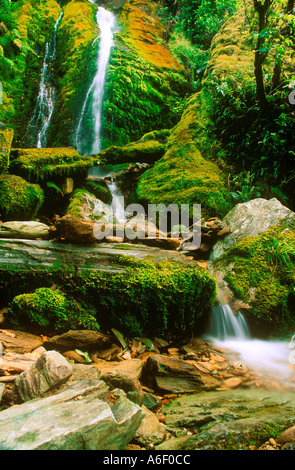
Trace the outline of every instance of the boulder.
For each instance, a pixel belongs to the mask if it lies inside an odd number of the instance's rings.
[[[32,364],[23,372],[18,377],[15,382],[15,390],[21,400],[25,402],[44,395],[47,392],[53,389],[57,388],[68,380],[72,373],[72,368],[68,361],[59,353],[55,351],[48,351],[44,353]]]
[[[156,415],[149,410],[145,406],[141,406],[144,413],[144,417],[140,426],[136,432],[133,441],[147,448],[151,448],[159,444],[165,440],[166,432],[165,425],[159,421]]]
[[[210,255],[210,261],[214,261],[222,256],[224,252],[225,252],[245,238],[251,236],[255,236],[263,232],[265,232],[272,226],[280,224],[281,220],[294,218],[295,214],[291,210],[284,206],[275,198],[269,200],[258,198],[247,202],[238,204],[224,217],[223,221],[229,228],[231,232],[224,239],[217,242],[214,247]]]
[[[41,337],[30,333],[26,333],[22,331],[13,330],[5,329],[0,329],[0,342],[4,347],[6,352],[11,352],[18,353],[22,354],[29,353],[41,346],[43,342]]]
[[[1,383],[0,384],[0,405],[1,403],[2,397],[5,390],[5,384]]]
[[[118,396],[114,403],[107,403],[108,389],[105,383],[99,380],[84,380],[74,384],[58,393],[48,397],[36,399],[0,412],[0,449],[5,450],[119,450],[132,440],[143,418],[143,413],[140,407],[131,402],[125,396]]]
[[[42,345],[48,350],[68,351],[78,349],[85,351],[98,350],[103,349],[108,347],[112,344],[110,337],[98,331],[92,330],[70,330],[62,334],[54,336],[46,340]]]
[[[59,238],[67,240],[68,242],[80,244],[89,244],[96,243],[97,239],[94,235],[93,230],[95,225],[93,222],[85,221],[71,214],[68,214],[57,220],[56,225],[57,235]]]
[[[120,372],[120,370],[116,370],[118,371],[113,371],[102,373],[100,378],[112,388],[118,388],[123,390],[126,394],[128,399],[133,402],[141,406],[143,402],[143,393],[142,389],[141,384],[137,377],[125,373]]]
[[[3,223],[0,227],[0,238],[30,239],[34,239],[39,238],[44,239],[48,238],[50,231],[50,227],[45,224],[39,222],[31,221],[12,221]]]
[[[189,393],[204,390],[212,390],[219,386],[219,381],[209,374],[202,373],[193,365],[186,361],[177,358],[159,355],[151,355],[147,361],[143,373],[143,381],[154,390],[164,393]]]

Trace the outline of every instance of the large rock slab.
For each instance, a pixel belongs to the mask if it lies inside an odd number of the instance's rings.
[[[54,336],[44,341],[43,346],[48,350],[68,351],[70,350],[79,349],[83,351],[87,351],[104,349],[110,346],[112,341],[110,337],[98,331],[92,330],[70,330],[62,334]]]
[[[17,353],[29,353],[36,349],[42,345],[43,341],[41,337],[33,334],[20,331],[16,330],[4,329],[0,329],[0,341],[6,350]]]
[[[61,354],[56,351],[45,351],[39,358],[17,377],[15,381],[15,390],[23,402],[28,401],[34,398],[42,396],[48,391],[58,387],[68,380],[72,373],[72,368],[70,364]]]
[[[31,221],[12,221],[3,223],[0,227],[0,238],[5,238],[28,239],[34,239],[39,238],[44,239],[48,238],[50,231],[50,227],[45,224],[39,222]]]
[[[210,261],[213,261],[221,257],[223,253],[235,245],[244,238],[257,235],[268,230],[271,226],[279,224],[282,220],[295,217],[295,215],[291,210],[284,206],[275,198],[269,200],[258,198],[247,202],[238,204],[224,217],[223,222],[230,228],[231,233],[222,240],[216,243],[210,255]]]
[[[46,398],[36,399],[18,406],[14,406],[0,413],[0,450],[120,450],[131,440],[139,427],[143,418],[143,413],[140,407],[131,402],[125,396],[118,396],[114,403],[107,403],[108,389],[105,383],[99,380],[95,381],[84,380],[66,388],[61,392]]]
[[[176,393],[190,393],[205,390],[212,390],[219,386],[219,381],[209,374],[204,374],[198,370],[195,366],[186,361],[173,357],[158,355],[151,355],[147,361],[143,373],[143,379],[150,387],[159,392]]]
[[[295,403],[294,392],[273,391],[254,389],[236,390],[217,392],[201,393],[175,399],[169,408],[164,411],[166,418],[166,429],[175,436],[179,436],[172,440],[166,441],[158,446],[156,450],[208,450],[243,449],[250,445],[258,447],[274,435],[273,433],[290,427],[295,421],[294,415]],[[187,431],[195,431],[188,436]]]

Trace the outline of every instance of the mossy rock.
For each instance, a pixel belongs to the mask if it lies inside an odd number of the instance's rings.
[[[85,189],[95,196],[96,198],[100,200],[104,203],[109,205],[112,201],[112,195],[110,190],[108,186],[105,181],[101,180],[99,181],[91,180],[87,180],[84,185]]]
[[[0,178],[0,216],[2,221],[25,220],[31,220],[36,216],[44,201],[44,195],[43,191],[39,185],[29,183],[19,176],[13,175],[2,175]]]
[[[13,130],[8,128],[2,129],[0,127],[0,174],[2,173],[6,173],[8,169],[9,165],[9,158],[14,132]]]
[[[35,182],[50,181],[59,182],[65,177],[70,177],[79,180],[83,180],[87,175],[88,169],[92,167],[95,163],[95,159],[88,157],[82,157],[74,148],[42,148],[40,149],[13,149],[11,152],[11,171],[23,177],[30,182]]]
[[[158,160],[164,155],[165,151],[165,143],[152,139],[145,139],[137,142],[131,143],[122,147],[116,146],[111,146],[106,149],[101,151],[98,155],[101,164],[106,165],[111,164],[134,163],[138,162],[143,163],[154,163]]]
[[[212,161],[205,160],[198,147],[198,131],[201,126],[198,116],[199,104],[198,95],[194,95],[190,100],[180,121],[172,131],[167,143],[165,155],[150,169],[143,174],[139,181],[137,192],[139,198],[149,203],[156,204],[201,204],[203,217],[224,216],[231,207],[229,193],[224,179],[218,166]]]
[[[223,279],[236,298],[242,300],[244,304],[249,306],[247,313],[248,319],[255,329],[260,325],[269,333],[285,333],[289,330],[293,331],[295,324],[295,289],[295,222],[291,220],[272,227],[268,230],[256,236],[245,238],[230,249],[214,262],[211,272],[218,278]]]
[[[15,297],[11,303],[9,309],[13,323],[17,326],[23,326],[27,324],[31,327],[39,327],[48,329],[52,331],[59,330],[64,330],[76,328],[95,329],[99,329],[99,326],[92,312],[88,312],[76,302],[72,299],[68,299],[63,293],[58,290],[53,290],[47,287],[37,288],[34,292],[22,294]]]

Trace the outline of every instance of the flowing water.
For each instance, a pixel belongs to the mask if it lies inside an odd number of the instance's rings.
[[[100,32],[100,36],[93,41],[93,46],[99,38],[99,48],[97,60],[96,72],[92,82],[87,92],[78,121],[75,138],[75,144],[76,148],[81,155],[93,155],[98,153],[101,149],[101,116],[106,74],[112,48],[114,44],[113,36],[117,31],[116,20],[113,13],[104,9],[103,7],[98,7],[96,19]],[[90,106],[93,128],[92,130],[84,128],[84,122],[86,117],[87,111]],[[92,134],[90,145],[88,141],[90,132]],[[89,0],[90,2],[95,4],[95,0]]]
[[[90,177],[94,180],[103,180],[107,185],[112,195],[112,199],[111,206],[112,211],[118,221],[123,224],[127,221],[125,211],[124,202],[124,198],[120,189],[116,181],[115,174],[115,166],[112,171],[108,166],[107,168],[103,167],[94,167],[89,170],[88,175]]]
[[[41,77],[38,96],[33,116],[28,126],[27,132],[23,140],[29,139],[33,142],[31,146],[35,146],[38,148],[43,148],[47,146],[48,131],[56,102],[57,94],[54,77],[54,65],[56,58],[57,51],[56,46],[56,37],[58,28],[64,12],[61,12],[55,24],[53,33],[50,39],[46,44],[44,60],[41,73]]]
[[[273,341],[256,339],[251,337],[246,319],[242,313],[234,314],[228,304],[220,304],[213,308],[211,317],[210,332],[208,338],[213,344],[235,354],[238,353],[240,361],[262,376],[272,378],[278,381],[283,385],[287,385],[294,374],[294,370],[290,364],[294,364],[292,357],[292,353],[295,347],[291,343],[280,341]]]

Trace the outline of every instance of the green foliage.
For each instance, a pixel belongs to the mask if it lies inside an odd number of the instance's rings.
[[[0,216],[2,221],[15,220],[30,220],[34,218],[43,204],[44,199],[44,195],[43,191],[39,185],[27,183],[23,178],[13,175],[2,175],[0,178]]]
[[[68,300],[62,292],[45,287],[36,289],[33,293],[20,294],[14,298],[9,308],[10,312],[13,317],[12,321],[18,326],[23,326],[27,324],[36,327],[40,327],[53,330],[63,330],[83,327],[89,329],[99,329],[99,326],[92,312],[86,310],[73,300]]]
[[[236,191],[231,193],[232,198],[236,201],[240,203],[249,201],[252,199],[260,197],[262,188],[254,186],[254,175],[250,174],[250,172],[244,172],[240,175],[232,177],[232,183],[234,183],[236,187]],[[240,178],[242,175],[242,183],[240,183]]]

